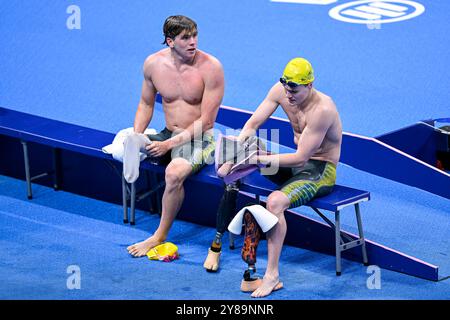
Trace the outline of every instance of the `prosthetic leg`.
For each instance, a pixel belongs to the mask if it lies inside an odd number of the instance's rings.
[[[211,246],[208,250],[208,255],[203,265],[205,269],[209,272],[216,272],[219,267],[219,262],[221,253],[222,243],[222,238],[225,231],[233,215],[236,211],[236,201],[239,189],[239,181],[232,183],[225,186],[224,193],[218,207],[216,222],[216,234]]]
[[[243,278],[241,282],[241,291],[246,292],[252,292],[256,290],[262,283],[262,279],[255,276],[256,270],[256,260],[257,248],[263,233],[263,231],[252,213],[248,210],[246,210],[243,217],[245,234],[243,247],[241,253],[242,259],[247,263],[248,267],[243,274]],[[275,291],[280,289],[283,287],[283,283],[279,282],[273,290]]]
[[[258,287],[257,283],[261,284],[260,283],[259,278],[253,276],[256,272],[256,254],[258,245],[262,235],[262,231],[253,215],[247,210],[244,214],[244,227],[245,233],[244,242],[241,253],[242,259],[246,262],[248,266],[247,270],[245,270],[241,284],[241,291],[247,292],[254,291]]]

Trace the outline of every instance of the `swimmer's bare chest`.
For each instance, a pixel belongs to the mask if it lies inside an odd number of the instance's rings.
[[[303,112],[299,110],[290,110],[293,108],[284,104],[280,104],[286,114],[290,122],[294,135],[294,140],[295,144],[298,144],[298,140],[300,136],[304,130],[307,124],[307,115]]]
[[[204,90],[204,83],[202,73],[196,68],[189,67],[179,71],[172,68],[162,68],[152,74],[152,81],[154,86],[163,98],[166,103],[171,103],[179,100],[192,105],[197,105],[201,103]]]
[[[159,71],[152,76],[153,84],[162,97],[164,110],[166,121],[166,125],[169,130],[185,129],[194,121],[200,117],[201,113],[201,106],[204,90],[204,83],[202,75],[200,71],[194,68],[190,68],[180,71],[167,68]]]

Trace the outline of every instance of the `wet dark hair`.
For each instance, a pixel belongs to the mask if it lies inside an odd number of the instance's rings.
[[[168,45],[167,38],[174,39],[185,30],[187,35],[197,35],[197,26],[196,22],[189,18],[185,16],[181,15],[173,15],[175,16],[170,16],[165,20],[163,28],[164,40],[163,44]]]

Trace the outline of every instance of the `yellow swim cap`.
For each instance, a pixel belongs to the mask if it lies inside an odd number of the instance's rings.
[[[165,242],[151,249],[147,254],[148,258],[151,260],[157,260],[167,262],[169,262],[178,258],[179,256],[178,251],[178,247],[174,244],[170,242]]]
[[[312,66],[309,61],[303,58],[294,58],[287,64],[283,72],[282,80],[283,78],[287,82],[293,82],[297,84],[301,84],[305,85],[310,83],[314,81],[314,72]]]

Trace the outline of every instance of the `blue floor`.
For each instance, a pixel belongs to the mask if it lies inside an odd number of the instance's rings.
[[[169,235],[179,247],[180,259],[170,263],[131,258],[126,251],[126,245],[147,238],[149,230],[155,230],[159,220],[157,216],[138,211],[136,227],[124,226],[121,221],[121,207],[40,186],[35,186],[35,199],[30,202],[24,198],[24,182],[1,176],[0,187],[2,208],[0,212],[1,246],[2,259],[0,269],[3,278],[0,293],[0,299],[132,299],[183,299],[192,300],[216,299],[231,300],[250,299],[249,295],[239,291],[239,285],[245,265],[240,258],[241,237],[236,240],[238,248],[233,251],[224,249],[220,273],[214,274],[205,272],[202,265],[214,229],[200,226],[182,221],[177,221]],[[343,275],[337,279],[334,273],[335,257],[287,246],[283,249],[281,271],[285,288],[271,295],[267,299],[287,300],[322,299],[448,299],[450,295],[450,281],[433,282],[381,269],[381,289],[368,289],[367,282],[370,274],[362,264],[343,260]],[[375,222],[373,208],[369,207],[364,212],[364,220],[368,237],[391,245],[402,246],[405,252],[419,256],[441,266],[449,273],[448,252],[441,252],[440,248],[448,246],[448,239],[442,239],[449,227],[448,219],[437,214],[432,215],[435,223],[440,225],[429,232],[422,232],[412,225],[415,221],[389,230]],[[66,283],[69,276],[67,268],[74,265],[80,268],[80,290],[69,290]],[[258,267],[264,270],[266,263],[266,246],[264,241],[259,248]],[[349,231],[348,221],[344,218],[343,227]],[[405,234],[405,228],[409,234],[399,237],[398,232]],[[402,206],[391,205],[392,209],[398,209]]]
[[[41,1],[34,3],[19,0],[0,4],[0,106],[111,132],[132,126],[142,80],[142,63],[147,55],[162,48],[162,24],[166,16],[179,13],[193,17],[199,25],[199,47],[219,58],[224,66],[226,82],[223,104],[253,111],[279,76],[286,62],[296,56],[305,56],[313,63],[316,73],[316,87],[335,99],[346,132],[375,136],[412,124],[422,119],[448,117],[450,95],[448,90],[450,63],[447,58],[450,2],[417,0],[427,8],[421,16],[401,22],[382,24],[379,29],[333,20],[327,12],[343,0],[331,5],[315,5],[278,3],[267,0],[231,1],[134,1],[123,8],[123,1]],[[145,238],[157,227],[159,217],[138,210],[136,227],[122,224],[122,207],[34,185],[34,200],[26,200],[24,182],[0,175],[0,299],[250,299],[248,294],[240,293],[239,285],[244,267],[238,250],[224,250],[220,273],[206,273],[201,266],[215,229],[176,220],[169,239],[179,246],[181,256],[179,260],[169,263],[130,258],[125,250],[128,245]],[[450,205],[449,200],[341,165],[338,169],[338,182],[370,191],[373,199],[361,206],[366,238],[439,266],[442,281],[432,282],[381,269],[381,289],[369,289],[367,267],[344,259],[342,277],[336,278],[334,271],[334,257],[291,247],[284,247],[281,262],[281,277],[286,286],[266,299],[295,300],[320,299],[450,299],[450,240]],[[69,14],[65,11],[70,4],[77,4],[81,11],[81,30],[68,30],[66,24]],[[81,290],[68,290],[66,283],[68,277],[67,268],[72,265],[80,266]],[[266,247],[264,241],[259,250],[259,271],[263,273],[266,263]],[[343,229],[355,233],[353,215],[343,215]],[[156,110],[151,126],[160,130],[163,125],[162,113]],[[312,211],[300,209],[302,213],[317,219]],[[275,115],[285,116],[278,110]]]

